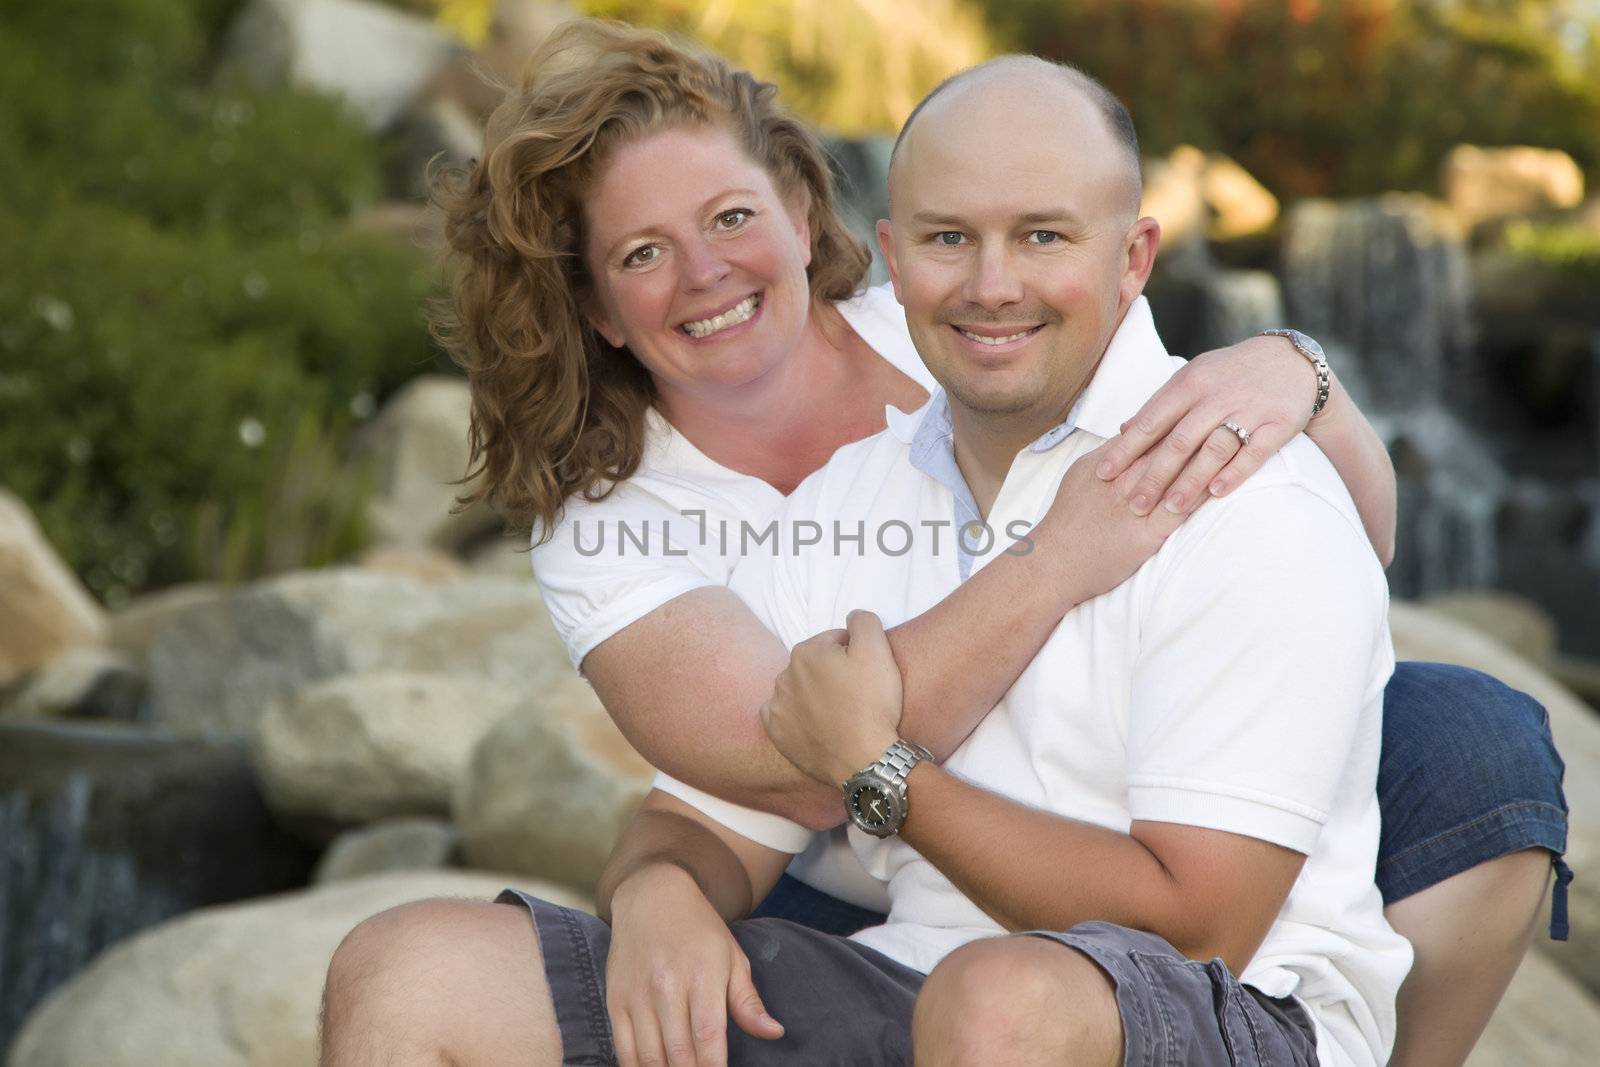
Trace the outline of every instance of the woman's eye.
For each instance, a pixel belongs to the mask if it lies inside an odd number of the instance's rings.
[[[754,214],[747,209],[733,209],[719,214],[716,218],[717,227],[727,230],[735,229]]]
[[[638,248],[628,254],[623,261],[624,266],[635,266],[644,265],[654,260],[658,249],[653,245],[646,245]]]

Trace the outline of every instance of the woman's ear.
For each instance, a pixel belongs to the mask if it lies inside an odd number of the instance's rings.
[[[588,322],[601,337],[614,348],[621,348],[625,346],[625,337],[621,330],[614,324],[596,299],[592,296],[585,301],[583,313]]]

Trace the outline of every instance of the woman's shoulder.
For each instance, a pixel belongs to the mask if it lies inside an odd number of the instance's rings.
[[[891,286],[888,282],[859,291],[850,298],[835,305],[852,329],[878,354],[930,393],[938,387],[913,345],[906,323],[903,309],[895,297]]]

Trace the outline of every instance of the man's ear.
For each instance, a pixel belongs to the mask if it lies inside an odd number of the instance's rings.
[[[900,285],[892,225],[889,219],[880,219],[876,224],[875,233],[892,285],[897,300],[902,302]]]
[[[1120,297],[1123,304],[1129,304],[1140,295],[1154,266],[1160,239],[1160,225],[1153,217],[1143,217],[1136,221],[1128,233],[1126,249],[1127,261],[1120,285]]]

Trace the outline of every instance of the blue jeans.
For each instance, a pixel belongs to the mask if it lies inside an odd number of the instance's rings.
[[[1564,765],[1555,749],[1545,709],[1531,698],[1478,671],[1436,663],[1400,662],[1385,691],[1383,740],[1378,781],[1382,826],[1375,880],[1387,905],[1492,859],[1529,847],[1550,851],[1558,878],[1552,896],[1551,937],[1566,940],[1566,886],[1573,875],[1561,859],[1566,847],[1567,806],[1562,789]],[[882,915],[833,898],[785,875],[754,914],[786,919],[842,936],[885,920]]]

